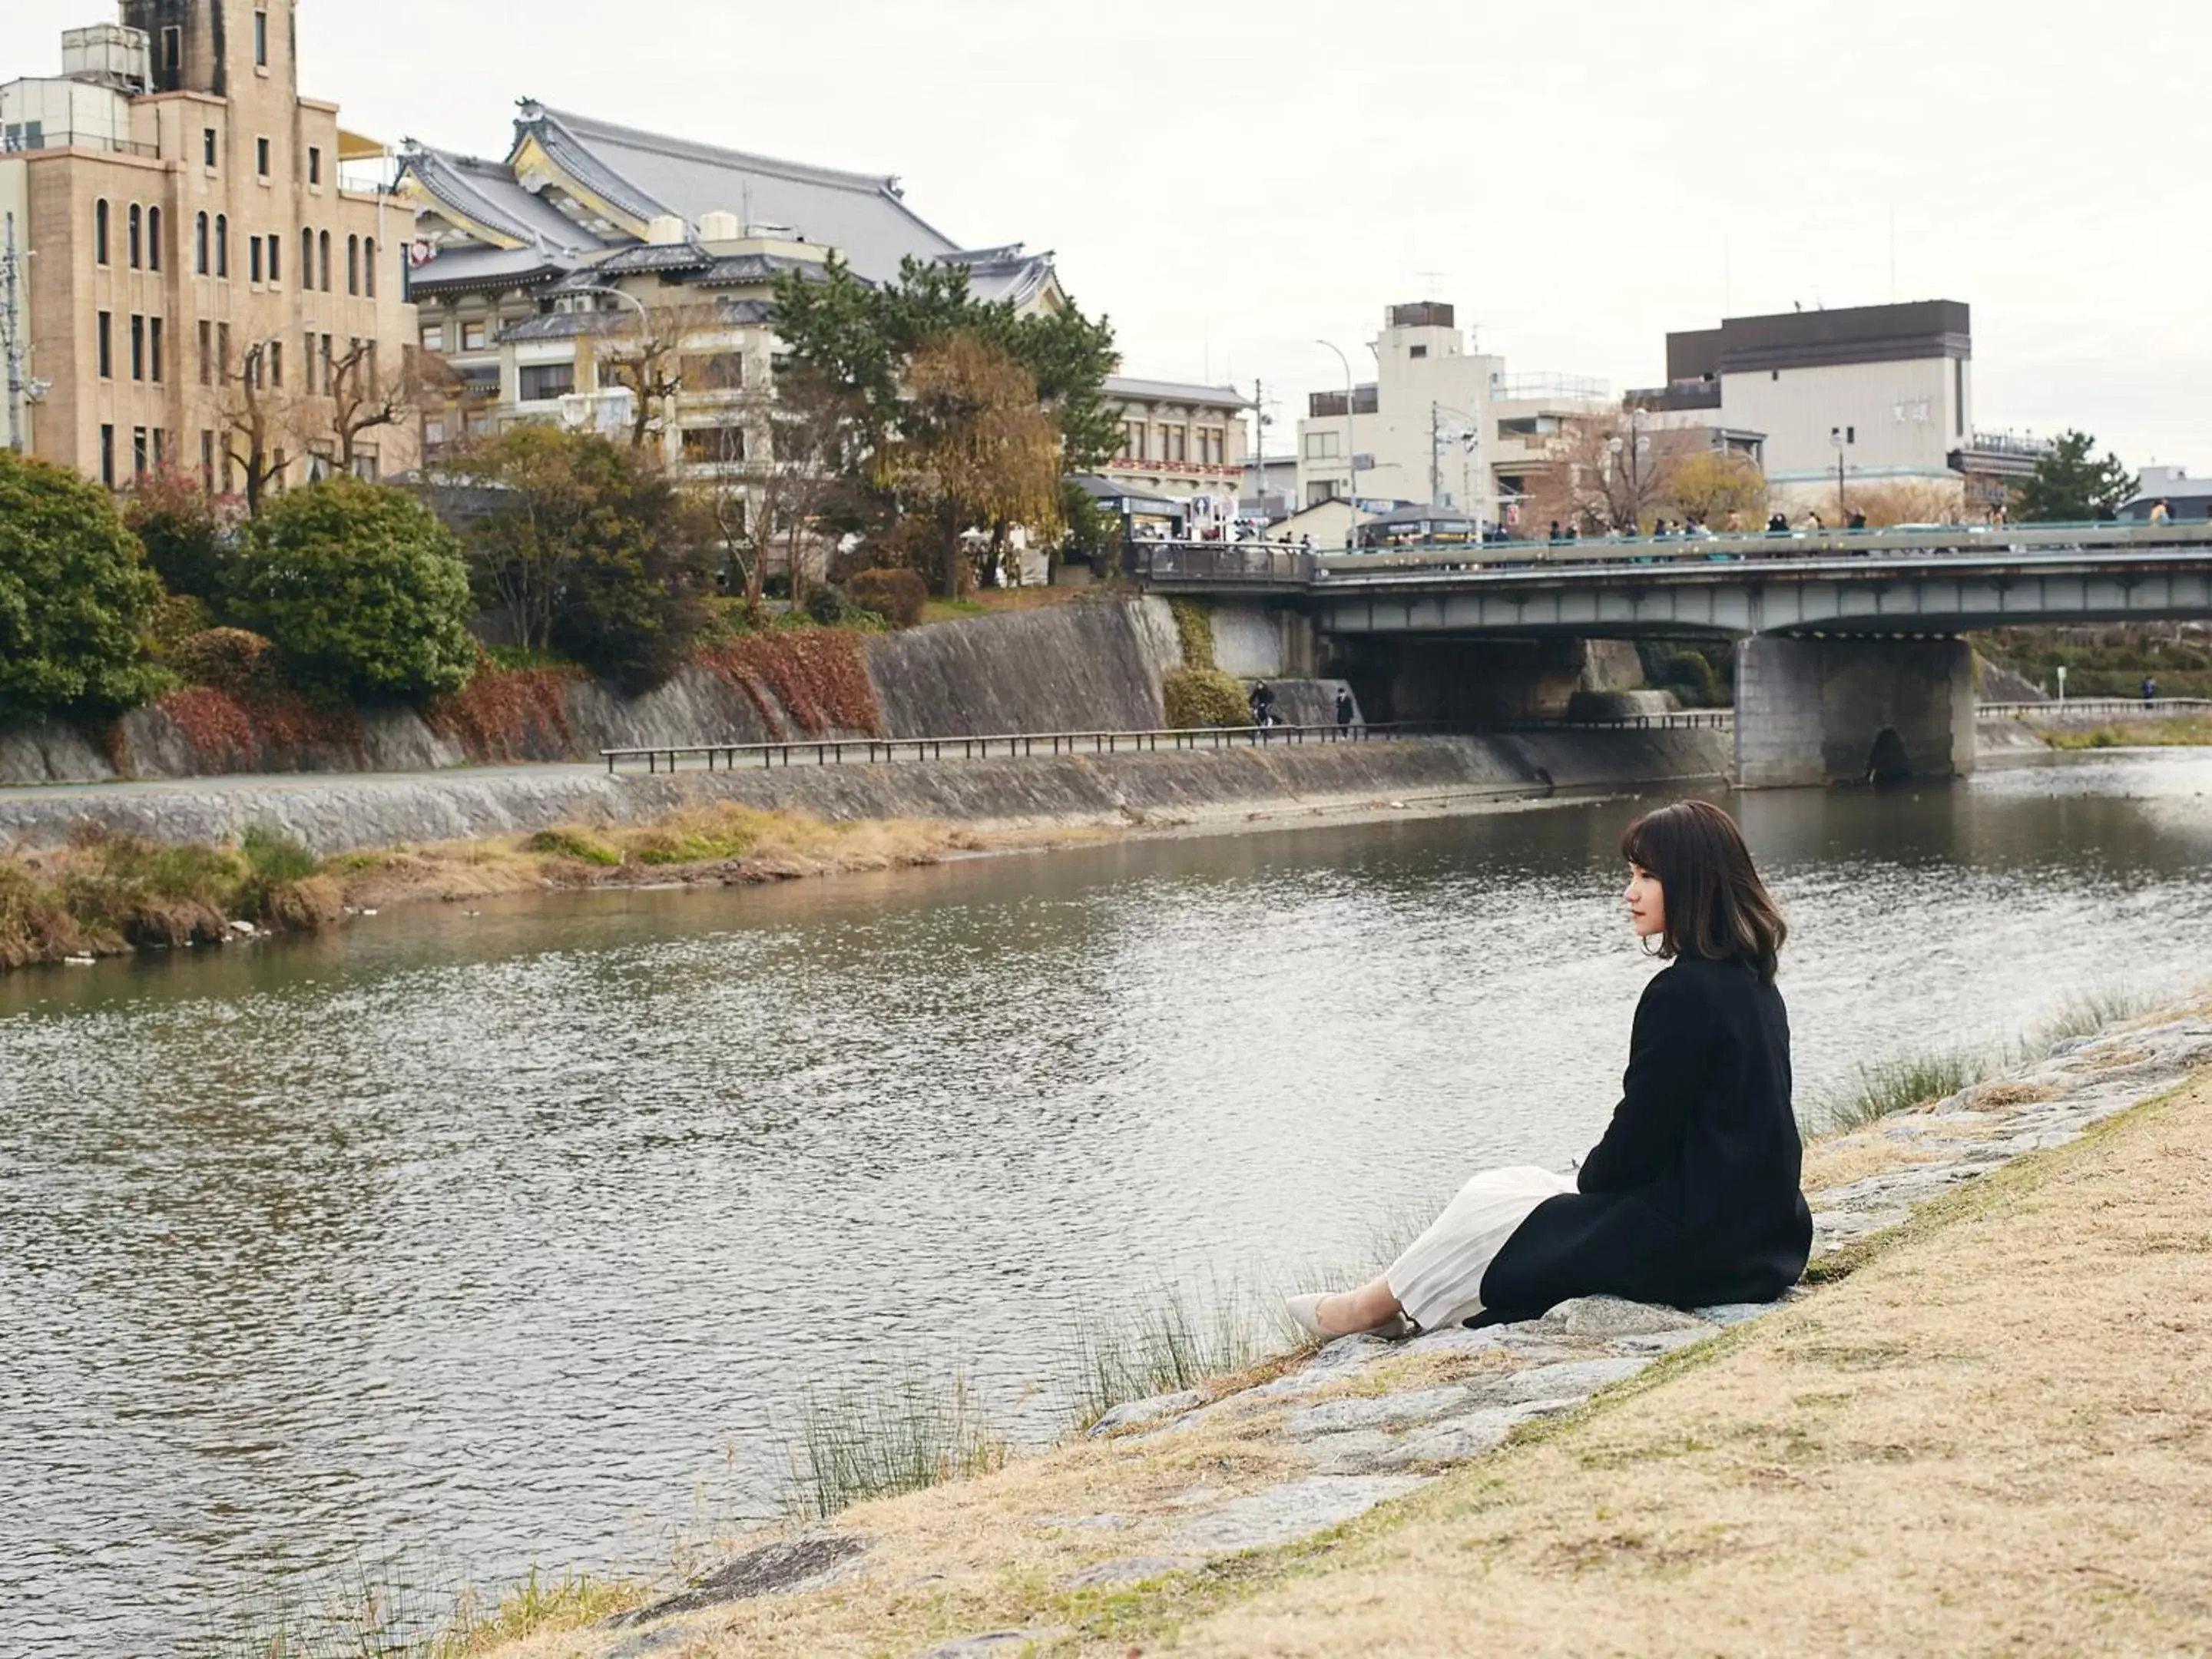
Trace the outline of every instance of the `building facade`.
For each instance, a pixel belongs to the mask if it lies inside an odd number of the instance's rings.
[[[1511,523],[1529,472],[1543,465],[1565,423],[1609,406],[1609,392],[1602,381],[1567,376],[1508,377],[1504,358],[1474,351],[1447,302],[1426,301],[1389,307],[1382,331],[1369,346],[1377,366],[1374,381],[1310,395],[1307,417],[1298,424],[1298,497],[1304,506],[1348,496],[1376,513],[1403,503],[1454,509],[1486,528]]]
[[[1201,495],[1232,501],[1240,496],[1246,474],[1247,438],[1243,419],[1252,403],[1232,387],[1109,376],[1103,387],[1106,398],[1121,407],[1124,439],[1121,453],[1103,471],[1103,476],[1127,489],[1179,500]]]
[[[216,492],[277,490],[344,464],[369,477],[416,465],[416,419],[406,402],[417,331],[401,272],[407,217],[393,198],[341,183],[341,161],[371,146],[339,129],[337,106],[298,95],[295,0],[124,0],[121,22],[69,32],[60,75],[0,85],[0,215],[17,217],[19,294],[21,393],[6,411],[24,448],[119,489],[163,467],[191,473]]]
[[[1769,485],[1784,497],[1831,498],[1839,479],[1871,483],[1918,482],[1954,486],[1961,480],[1954,453],[1972,445],[1970,307],[1955,301],[1928,301],[1727,319],[1717,328],[1670,333],[1667,338],[1668,386],[1630,394],[1630,402],[1650,410],[1700,416],[1716,428],[1763,434],[1763,458]]]
[[[774,285],[785,272],[820,273],[833,252],[866,282],[896,279],[905,258],[965,267],[972,293],[1030,313],[1065,304],[1050,258],[1015,246],[965,249],[908,207],[897,179],[811,167],[630,129],[525,101],[507,155],[494,161],[406,143],[398,185],[412,215],[409,290],[419,313],[420,345],[447,373],[447,396],[425,411],[424,447],[434,459],[467,436],[533,421],[592,429],[652,445],[678,478],[726,491],[739,526],[775,508],[776,340],[770,325]]]

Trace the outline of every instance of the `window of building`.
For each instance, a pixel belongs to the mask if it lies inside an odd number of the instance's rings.
[[[268,354],[270,383],[272,386],[280,388],[284,385],[283,345],[281,342],[273,340],[269,343]]]
[[[167,429],[157,427],[150,429],[152,465],[156,473],[162,471],[167,464]]]
[[[134,313],[130,319],[130,343],[131,378],[135,381],[143,381],[146,377],[146,331],[144,316]]]
[[[257,68],[266,69],[269,64],[269,14],[264,10],[257,10],[254,15],[253,33],[255,62]]]
[[[1425,344],[1413,344],[1409,347],[1409,357],[1414,359],[1425,359],[1428,355],[1428,347]]]
[[[202,319],[198,323],[198,381],[203,386],[213,384],[215,366],[212,323],[206,319]]]
[[[742,390],[744,385],[744,365],[742,352],[725,351],[686,357],[682,377],[686,388],[709,392],[724,392]]]
[[[575,388],[575,365],[572,362],[525,365],[519,371],[519,398],[526,402],[546,401],[572,393]]]
[[[373,299],[377,296],[376,244],[373,238],[363,238],[363,253],[362,265],[365,295]]]
[[[1164,460],[1171,464],[1184,463],[1188,459],[1187,455],[1188,428],[1181,426],[1173,426],[1164,428]]]
[[[164,319],[159,316],[149,318],[148,325],[149,379],[157,385],[164,381]]]
[[[96,314],[95,351],[97,375],[102,379],[112,379],[112,314],[106,311],[100,311]]]
[[[203,429],[200,434],[200,483],[204,493],[213,494],[216,487],[216,435],[211,430]]]
[[[321,180],[321,152],[319,146],[310,146],[307,152],[308,166],[308,182],[311,186],[319,186]]]
[[[1963,436],[1967,430],[1966,419],[1967,411],[1966,395],[1966,366],[1964,358],[1954,359],[1954,435]]]
[[[116,482],[115,452],[115,427],[112,424],[102,424],[100,429],[100,459],[101,482],[112,489]]]
[[[202,212],[196,216],[194,233],[194,267],[196,274],[204,276],[210,273],[210,220],[207,213]]]
[[[685,428],[681,434],[684,455],[685,461],[698,464],[726,464],[743,461],[745,458],[745,435],[742,428],[735,426]]]
[[[326,229],[319,234],[318,240],[319,263],[319,288],[325,292],[331,291],[331,237]]]
[[[286,486],[289,466],[288,453],[281,447],[275,451],[273,459],[272,485],[280,494]]]
[[[96,264],[105,266],[110,264],[110,207],[106,199],[99,199],[94,204],[94,252]]]
[[[359,261],[360,240],[357,235],[349,235],[347,247],[347,290],[349,295],[357,296],[360,293]]]
[[[445,332],[443,323],[424,323],[421,333],[422,343],[424,349],[434,352],[442,353],[445,348]]]
[[[260,284],[264,277],[264,244],[260,237],[257,235],[249,238],[249,276],[251,283]]]
[[[1142,422],[1125,422],[1123,448],[1124,458],[1134,460],[1146,459],[1147,426]]]
[[[215,254],[216,276],[220,278],[228,279],[229,274],[228,256],[228,224],[227,216],[219,214],[216,217]]]
[[[203,147],[204,166],[210,170],[217,167],[218,136],[216,128],[210,127],[203,129]]]
[[[219,384],[228,384],[231,347],[230,325],[226,322],[216,325],[216,377]]]
[[[303,333],[303,389],[312,394],[319,390],[327,392],[329,389],[326,374],[319,386],[315,333],[311,331]]]
[[[143,479],[149,471],[149,428],[143,427],[135,427],[132,434],[133,453],[132,467],[134,479]]]
[[[161,209],[157,206],[148,209],[147,217],[147,251],[149,269],[156,272],[161,271],[163,253],[162,244],[163,219]]]
[[[444,418],[425,419],[422,428],[423,441],[427,448],[435,452],[447,442],[447,427]]]
[[[270,177],[271,173],[271,141],[264,137],[256,138],[256,149],[257,173],[259,177],[265,179]]]
[[[462,348],[465,352],[485,349],[488,343],[488,324],[483,320],[464,321],[461,326]]]
[[[1224,464],[1225,448],[1225,434],[1221,428],[1202,428],[1200,434],[1200,459],[1205,464],[1217,465]]]
[[[136,270],[143,267],[143,221],[142,210],[138,204],[133,203],[128,210],[127,226],[127,262],[130,268]]]
[[[161,68],[164,77],[164,89],[174,90],[176,78],[180,75],[182,54],[181,27],[177,25],[163,27],[161,34]]]
[[[1327,459],[1338,458],[1340,453],[1340,434],[1334,431],[1317,431],[1306,434],[1304,442],[1304,451],[1307,459]]]
[[[301,233],[300,284],[304,289],[313,288],[315,265],[314,258],[314,234],[311,229],[303,228]]]
[[[280,236],[271,233],[267,239],[269,282],[273,285],[281,282],[281,260],[282,245]]]
[[[372,483],[378,481],[380,475],[379,459],[375,451],[368,449],[357,449],[354,456],[353,471],[356,477]]]

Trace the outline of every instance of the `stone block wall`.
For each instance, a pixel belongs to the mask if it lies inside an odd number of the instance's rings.
[[[1973,771],[1976,749],[1976,678],[1972,651],[1964,641],[1756,636],[1739,642],[1736,653],[1735,781],[1742,788],[1799,787],[1868,781],[1876,775],[1950,778]]]

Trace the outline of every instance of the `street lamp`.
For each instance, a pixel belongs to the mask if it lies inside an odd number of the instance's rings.
[[[570,293],[585,293],[610,296],[629,305],[636,310],[639,319],[641,353],[651,326],[651,316],[648,309],[640,299],[625,290],[609,285],[582,283],[570,283],[565,290]],[[643,418],[650,420],[650,412],[644,410],[646,373],[642,359],[639,369],[639,383],[636,393]]]
[[[1348,356],[1331,342],[1322,340],[1316,342],[1337,355],[1343,368],[1346,386],[1347,489],[1348,514],[1345,544],[1348,551],[1354,547],[1358,513],[1357,498],[1357,454],[1353,376]]]
[[[1855,426],[1832,427],[1831,435],[1837,454],[1838,499],[1838,528],[1848,523],[1848,512],[1845,494],[1845,447],[1855,443],[1856,433]]]

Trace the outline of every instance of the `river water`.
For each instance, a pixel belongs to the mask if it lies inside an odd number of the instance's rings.
[[[1487,1162],[1561,1163],[1592,1142],[1610,1111],[1635,998],[1650,971],[1621,926],[1617,836],[1636,803],[1621,799],[1484,816],[1133,843],[750,892],[594,894],[388,914],[325,940],[0,981],[0,1650],[33,1655],[172,1651],[289,1579],[307,1586],[398,1550],[485,1583],[547,1568],[659,1565],[675,1529],[775,1512],[806,1389],[963,1368],[999,1420],[1039,1439],[1064,1420],[1063,1364],[1072,1322],[1182,1288],[1279,1278],[1301,1261],[1361,1261],[1378,1221],[1412,1213]],[[1803,1094],[1888,1054],[2010,1038],[2087,989],[2182,990],[2212,971],[2212,754],[2177,750],[1999,771],[1915,793],[1781,792],[1734,801],[1793,923],[1784,974]]]

